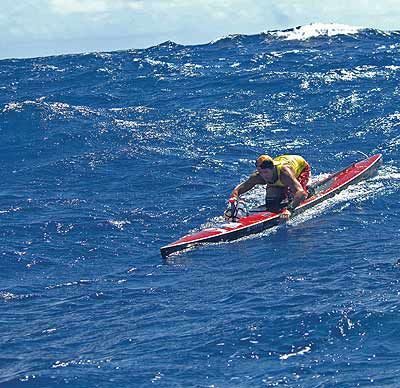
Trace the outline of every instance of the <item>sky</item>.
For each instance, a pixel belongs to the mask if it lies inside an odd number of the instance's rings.
[[[202,44],[230,34],[254,34],[271,30],[282,29],[313,23],[335,23],[386,30],[400,30],[400,0],[213,0],[0,0],[0,59],[34,57],[83,52],[108,51],[149,47],[170,40],[180,44]]]

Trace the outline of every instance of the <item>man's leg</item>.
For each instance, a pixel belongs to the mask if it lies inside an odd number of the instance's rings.
[[[270,186],[266,188],[266,210],[274,212],[280,211],[282,209],[287,206],[287,189],[282,187]]]
[[[307,164],[300,175],[299,174],[298,180],[306,194],[308,194],[308,184],[310,177],[311,172],[310,168],[311,167]]]

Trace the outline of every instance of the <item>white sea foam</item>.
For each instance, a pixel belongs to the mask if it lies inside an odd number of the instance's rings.
[[[220,41],[225,40],[231,40],[242,35],[238,34],[229,34],[231,35],[222,36],[211,41],[210,44],[214,44]]]
[[[295,226],[303,223],[318,216],[327,210],[339,206],[347,206],[350,202],[361,203],[370,199],[385,195],[390,192],[396,192],[400,190],[400,177],[399,170],[392,166],[383,166],[378,171],[377,175],[367,181],[363,181],[355,185],[351,186],[332,197],[315,206],[290,220],[288,224]],[[322,174],[316,179],[318,180],[323,179]],[[390,185],[387,184],[390,179]]]
[[[22,111],[24,104],[19,102],[11,102],[6,104],[2,111],[2,113],[13,111],[18,112]],[[27,101],[24,103],[26,103],[29,102],[31,103],[33,101]]]
[[[47,64],[34,64],[33,67],[34,71],[39,71],[48,72],[53,71],[60,72],[64,72],[67,70],[65,69],[61,69],[56,66]]]
[[[297,27],[289,30],[281,31],[267,32],[267,33],[286,40],[306,40],[310,38],[322,36],[348,35],[352,34],[356,34],[360,32],[364,28],[360,27],[350,26],[342,24],[338,24],[332,23],[328,24],[318,23],[313,23],[308,25]]]
[[[303,355],[310,352],[311,351],[311,347],[309,346],[305,346],[304,348],[299,350],[299,351],[286,354],[282,354],[279,358],[281,360],[286,360],[291,357],[296,356]]]
[[[120,230],[124,230],[125,225],[129,225],[131,222],[127,220],[108,220],[109,223],[115,227]]]
[[[144,58],[143,62],[145,62],[150,65],[154,67],[159,66],[166,67],[170,69],[175,69],[176,67],[173,63],[157,60],[150,58],[146,57],[148,58]]]
[[[5,214],[18,211],[22,209],[19,207],[11,207],[11,208],[4,210],[0,210],[0,215],[3,214]]]
[[[325,82],[329,83],[334,82],[339,80],[344,81],[351,81],[355,79],[363,79],[367,78],[371,79],[376,77],[378,75],[384,75],[387,73],[380,71],[376,66],[365,65],[361,66],[358,66],[352,69],[335,69],[328,72],[324,77]]]
[[[51,285],[50,285],[44,288],[49,289],[53,289],[67,287],[75,286],[88,285],[95,282],[95,280],[84,279],[80,279],[82,280],[68,282],[59,284]]]
[[[148,57],[142,60],[142,61],[138,59],[134,59],[135,62],[140,62],[139,67],[143,67],[143,63],[150,65],[155,68],[155,71],[160,68],[167,69],[172,73],[171,75],[180,73],[184,76],[189,77],[195,77],[201,75],[200,70],[204,68],[204,66],[199,64],[191,63],[189,62],[182,65],[178,65],[173,63],[157,60]],[[161,76],[161,73],[156,75]],[[166,77],[162,77],[163,79]]]
[[[124,112],[128,113],[132,112],[137,113],[147,113],[155,109],[145,106],[138,105],[140,106],[138,106],[122,107],[114,108],[110,108],[109,111],[114,112]]]
[[[369,65],[363,65],[361,66],[357,66],[353,68],[340,68],[332,69],[325,73],[320,72],[316,72],[311,75],[309,74],[304,74],[300,76],[302,82],[300,86],[301,89],[307,89],[313,87],[319,87],[321,83],[329,84],[333,84],[337,82],[352,82],[358,80],[371,79],[373,80],[377,78],[386,79],[398,75],[396,74],[400,69],[400,67],[393,65],[381,67]],[[380,92],[380,88],[375,88],[370,90]]]
[[[35,296],[32,294],[15,294],[10,292],[2,291],[0,293],[0,300],[9,301],[16,300],[20,300],[29,298]]]
[[[114,119],[114,124],[120,127],[127,128],[136,128],[140,127],[140,125],[139,123],[135,121],[127,120]]]
[[[275,31],[264,31],[263,34],[271,35],[288,40],[306,40],[314,37],[325,36],[348,35],[356,34],[365,29],[365,27],[355,26],[351,26],[343,24],[329,23],[310,23],[312,24],[297,27],[285,30]],[[226,36],[222,36],[210,42],[210,44],[214,44],[224,40],[231,40],[244,35],[236,34],[231,34]],[[390,33],[379,31],[381,34],[390,35]]]
[[[28,100],[21,102],[11,102],[7,103],[1,111],[2,113],[11,112],[21,112],[27,107],[31,106],[41,109],[46,110],[48,113],[47,119],[50,120],[58,116],[62,116],[66,118],[72,117],[76,113],[80,114],[87,117],[93,115],[100,115],[97,111],[91,109],[85,106],[72,106],[66,103],[56,102],[48,103],[45,101],[46,97],[39,97],[34,101]]]
[[[202,74],[198,71],[203,68],[203,66],[198,64],[189,63],[185,63],[183,66],[179,67],[179,70],[182,75],[188,77],[195,77],[200,75]]]

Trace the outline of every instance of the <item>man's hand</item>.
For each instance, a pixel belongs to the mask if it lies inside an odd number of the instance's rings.
[[[229,199],[227,208],[224,213],[224,216],[226,220],[236,222],[241,218],[247,216],[248,214],[244,200],[240,199],[236,196],[232,195]]]
[[[284,209],[280,215],[280,219],[286,221],[288,221],[291,215],[292,214],[290,210],[286,209]]]
[[[234,194],[232,194],[228,201],[228,203],[232,204],[232,203],[236,204],[238,201],[238,196]]]

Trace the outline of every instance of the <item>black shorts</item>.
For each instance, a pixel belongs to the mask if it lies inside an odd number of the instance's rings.
[[[288,196],[287,189],[286,191],[283,187],[279,194],[273,197],[269,197],[266,195],[265,201],[266,209],[267,211],[276,212],[281,210],[287,206],[291,200],[290,195],[290,193]]]

